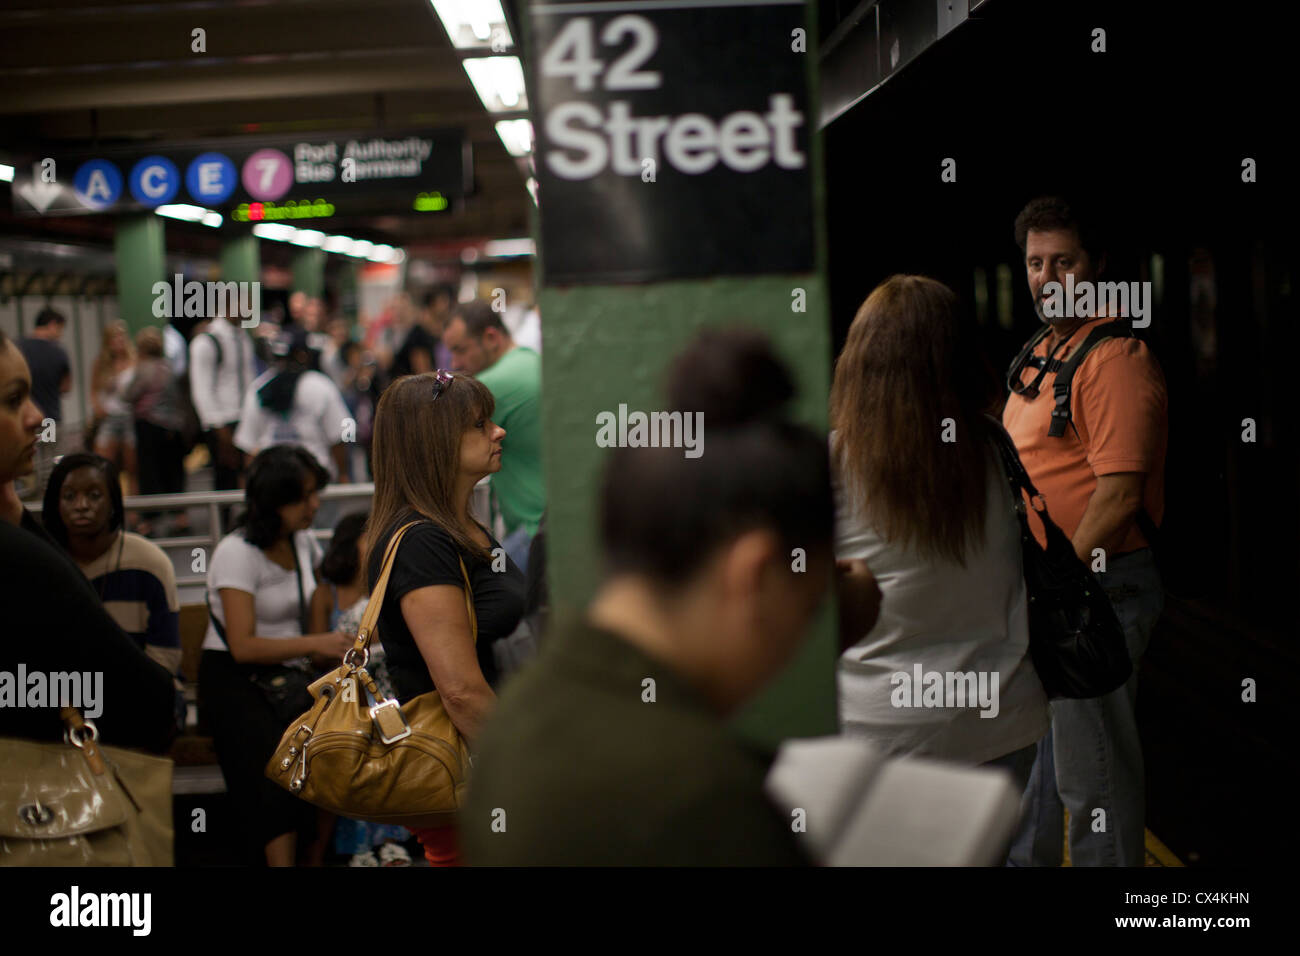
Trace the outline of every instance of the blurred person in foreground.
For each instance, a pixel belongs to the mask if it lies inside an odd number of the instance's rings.
[[[165,752],[175,732],[173,680],[165,668],[149,658],[107,613],[91,583],[21,503],[14,488],[15,480],[32,472],[44,412],[34,402],[31,377],[22,353],[0,330],[0,605],[4,606],[7,640],[0,642],[0,672],[15,674],[21,664],[32,674],[77,671],[103,674],[101,715],[87,708],[107,744]],[[0,707],[0,735],[46,741],[63,739],[64,726],[57,707],[4,707]]]
[[[726,720],[781,671],[801,643],[830,577],[833,507],[825,439],[787,419],[783,410],[794,392],[791,376],[762,336],[742,331],[706,332],[675,362],[668,408],[702,415],[707,438],[700,458],[686,458],[681,447],[618,447],[609,460],[599,504],[600,535],[607,576],[582,620],[557,619],[538,659],[508,686],[482,737],[460,830],[470,865],[802,865],[810,862],[798,836],[762,791],[772,756],[736,738]],[[807,554],[806,570],[796,570],[790,555],[798,547]],[[502,833],[493,828],[497,807],[509,815]]]

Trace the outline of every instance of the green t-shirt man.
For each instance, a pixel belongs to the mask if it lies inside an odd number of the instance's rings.
[[[507,432],[503,445],[501,469],[491,477],[491,486],[509,534],[522,525],[531,537],[536,534],[546,498],[541,456],[541,415],[540,411],[541,359],[537,352],[524,346],[516,346],[508,351],[492,366],[480,372],[476,376],[493,394],[496,404],[493,420]]]

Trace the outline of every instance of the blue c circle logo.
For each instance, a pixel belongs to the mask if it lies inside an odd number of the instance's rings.
[[[186,187],[191,197],[202,205],[215,205],[224,202],[233,192],[238,182],[238,174],[234,163],[224,155],[214,152],[207,152],[196,157],[188,166],[185,179]]]
[[[88,208],[97,209],[105,209],[117,202],[122,193],[122,176],[114,164],[106,160],[92,159],[82,164],[76,171],[74,177],[74,192],[78,201]]]
[[[180,176],[176,166],[167,158],[160,156],[150,156],[140,160],[132,169],[129,178],[130,192],[137,201],[146,206],[153,207],[170,202],[179,190]]]

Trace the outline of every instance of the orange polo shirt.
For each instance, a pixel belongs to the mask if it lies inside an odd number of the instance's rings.
[[[1055,373],[1047,372],[1033,401],[1012,392],[1003,413],[1003,423],[1018,448],[1022,463],[1045,500],[1053,521],[1072,539],[1097,484],[1097,476],[1123,472],[1141,472],[1146,475],[1143,505],[1157,525],[1162,521],[1164,504],[1164,472],[1167,441],[1167,393],[1162,371],[1145,344],[1134,338],[1111,338],[1094,347],[1076,371],[1071,390],[1072,424],[1059,439],[1048,435],[1054,400]],[[1113,320],[1099,316],[1078,328],[1055,357],[1063,361],[1081,344],[1095,325]],[[1148,546],[1135,521],[1118,552],[1123,553]],[[1021,372],[1021,382],[1030,383],[1038,371],[1028,365]],[[1049,336],[1034,350],[1036,355],[1047,356]],[[1046,540],[1036,521],[1029,521],[1041,544]]]

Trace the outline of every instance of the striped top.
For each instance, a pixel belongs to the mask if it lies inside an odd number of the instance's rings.
[[[78,565],[102,599],[105,609],[150,657],[174,673],[179,673],[181,658],[179,627],[179,604],[173,565],[162,549],[138,534],[121,531],[104,554],[91,563]]]

